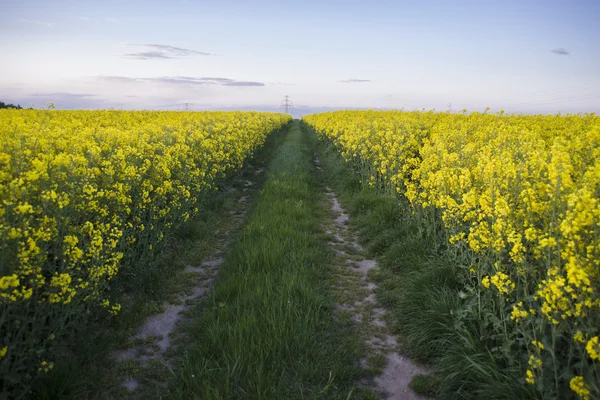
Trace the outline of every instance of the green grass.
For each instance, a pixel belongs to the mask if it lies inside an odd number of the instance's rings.
[[[334,320],[330,264],[332,253],[323,234],[321,224],[327,213],[323,192],[317,180],[312,160],[314,141],[295,122],[269,166],[267,178],[242,234],[227,255],[218,279],[208,299],[194,308],[191,319],[185,328],[186,339],[179,349],[181,360],[166,397],[178,399],[305,399],[328,398],[340,399],[355,398],[358,392],[354,385],[362,373],[357,362],[360,344],[350,324]]]
[[[125,347],[148,317],[161,311],[165,302],[176,302],[178,295],[187,291],[193,283],[192,276],[181,272],[189,265],[198,265],[213,253],[218,245],[215,230],[235,229],[231,212],[239,207],[238,200],[242,195],[249,196],[248,203],[251,203],[265,179],[264,173],[256,175],[255,170],[266,167],[274,150],[279,147],[284,137],[284,131],[270,135],[263,147],[256,152],[253,158],[248,160],[243,169],[220,182],[221,189],[206,193],[201,197],[198,207],[200,211],[198,215],[179,228],[156,255],[138,275],[115,282],[112,295],[114,301],[122,304],[122,309],[118,316],[113,318],[100,314],[92,318],[90,325],[77,332],[67,339],[62,348],[62,357],[54,361],[55,369],[37,382],[30,397],[41,400],[70,399],[105,399],[146,398],[169,379],[169,368],[159,361],[144,369],[135,361],[117,362],[110,356],[113,351]],[[138,377],[148,388],[129,393],[120,386],[123,377],[131,375]],[[248,180],[255,182],[250,191],[243,192],[244,183]]]
[[[520,371],[517,365],[497,365],[485,341],[479,339],[480,322],[466,320],[457,314],[464,304],[460,293],[464,286],[459,273],[463,267],[447,248],[440,217],[436,215],[424,215],[422,210],[414,210],[406,200],[386,191],[362,185],[352,164],[345,162],[333,145],[323,140],[317,148],[327,185],[334,189],[341,203],[350,215],[350,228],[357,233],[361,243],[377,261],[381,269],[373,276],[379,285],[376,293],[378,301],[390,311],[396,324],[394,330],[400,337],[404,351],[408,356],[430,365],[435,376],[419,377],[413,384],[414,389],[443,398],[478,399],[532,399],[530,388],[519,383]]]
[[[437,379],[429,375],[424,375],[421,374],[414,376],[409,385],[414,392],[420,395],[425,396],[435,396],[439,389],[439,383]]]
[[[142,273],[117,284],[113,297],[124,306],[117,319],[99,315],[85,331],[76,333],[64,347],[64,355],[51,374],[37,383],[31,398],[42,399],[134,399],[326,399],[375,398],[375,392],[354,387],[358,382],[383,366],[384,360],[379,356],[365,357],[363,337],[349,315],[334,316],[336,293],[335,256],[327,241],[332,239],[324,230],[332,218],[323,187],[332,187],[351,218],[349,226],[381,268],[371,276],[378,282],[377,301],[388,309],[406,354],[431,366],[435,375],[416,376],[410,386],[418,393],[441,398],[490,399],[532,398],[525,385],[514,384],[518,368],[511,365],[496,365],[485,340],[479,338],[479,322],[467,320],[456,314],[464,305],[461,298],[460,264],[447,249],[438,215],[427,215],[428,224],[403,200],[390,193],[362,186],[354,171],[331,145],[321,142],[298,122],[269,138],[266,145],[244,169],[222,185],[228,189],[206,194],[200,202],[201,215],[183,226]],[[242,231],[235,232],[214,287],[205,300],[197,303],[188,311],[186,323],[178,328],[172,365],[156,362],[145,368],[133,361],[117,363],[110,356],[111,352],[126,345],[147,317],[160,311],[166,301],[174,301],[194,283],[189,276],[180,272],[188,265],[196,265],[213,253],[217,245],[216,228],[224,231],[234,227],[232,211],[239,207],[238,199],[249,192],[251,208]],[[136,376],[144,386],[130,394],[118,386],[125,376]],[[323,172],[317,174],[312,159],[314,150],[318,152]],[[366,357],[370,370],[360,370],[358,358]],[[255,181],[251,191],[243,193],[245,180]],[[362,256],[347,245],[348,258]],[[262,175],[253,174],[258,167],[269,167]]]

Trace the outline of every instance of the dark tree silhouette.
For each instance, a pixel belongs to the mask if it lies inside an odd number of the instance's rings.
[[[8,104],[1,101],[0,102],[0,109],[22,109],[22,107],[20,105]]]

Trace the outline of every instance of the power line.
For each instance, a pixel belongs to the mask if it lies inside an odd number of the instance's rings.
[[[184,102],[186,103],[167,104],[157,105],[150,107],[153,109],[157,110],[166,109],[170,109],[174,108],[182,110],[189,111],[191,110],[191,106],[192,106],[196,103]]]
[[[293,104],[290,99],[289,101],[289,97],[287,94],[282,101],[280,107],[281,108],[283,108],[286,114],[289,114],[289,110],[294,109]]]
[[[525,103],[513,104],[502,107],[503,109],[516,108],[531,106],[536,106],[550,104],[567,102],[585,100],[591,99],[600,98],[600,95],[594,95],[590,96],[578,96],[567,98],[562,98],[548,99],[548,101],[527,102]]]
[[[181,107],[182,104],[163,104],[161,105],[156,105],[151,107],[151,108],[156,109],[163,109],[168,108]]]
[[[506,105],[497,105],[492,108],[496,109],[503,109],[503,110],[527,107],[531,107],[554,104],[585,100],[590,100],[600,98],[600,95],[589,93],[581,94],[564,97],[553,97],[545,99],[532,99],[521,102],[505,104]],[[479,105],[466,105],[462,108],[468,109],[470,111],[476,111],[480,109],[484,110],[486,109]],[[497,98],[492,103],[498,103]]]
[[[517,94],[520,100],[524,97],[549,96],[561,95],[561,94],[580,91],[582,90],[586,91],[592,89],[589,84],[582,84],[571,87],[568,87],[549,89],[533,92],[529,92]],[[496,101],[506,101],[513,102],[515,98],[513,95],[499,97],[494,99]]]
[[[499,109],[506,109],[551,104],[581,100],[586,100],[596,98],[596,94],[593,88],[590,84],[582,84],[568,87],[549,89],[533,92],[520,93],[518,98],[513,95],[498,97],[491,99],[488,103],[497,104],[492,108]],[[479,109],[486,110],[480,105],[468,104],[461,107],[471,111],[475,111]],[[504,105],[497,105],[503,103]]]

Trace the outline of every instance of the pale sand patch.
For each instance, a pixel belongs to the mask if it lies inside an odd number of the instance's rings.
[[[219,231],[215,253],[198,265],[191,265],[186,267],[184,272],[194,275],[195,284],[191,289],[191,293],[179,295],[175,304],[166,303],[161,313],[151,316],[138,330],[132,341],[142,341],[142,344],[133,345],[117,352],[113,355],[117,360],[124,361],[128,360],[140,362],[143,367],[148,365],[151,360],[158,360],[169,364],[166,353],[171,346],[172,336],[178,325],[184,318],[185,312],[191,308],[193,304],[203,298],[210,289],[220,266],[224,261],[223,257],[226,246],[230,244],[232,229]],[[241,195],[237,202],[237,209],[231,211],[231,220],[235,226],[240,227],[249,208],[249,195]],[[133,391],[140,386],[140,382],[134,377],[127,377],[121,382],[121,386]],[[255,188],[255,182],[247,180],[244,183],[244,192]]]
[[[373,379],[370,384],[388,400],[415,400],[424,399],[409,388],[409,382],[416,375],[428,372],[408,358],[398,353],[398,337],[392,334],[385,318],[386,310],[377,306],[375,291],[378,285],[369,279],[369,271],[377,269],[377,261],[365,258],[353,259],[343,250],[343,246],[351,246],[361,254],[365,252],[353,236],[349,234],[348,227],[349,215],[345,212],[332,189],[326,188],[331,210],[334,215],[332,227],[326,232],[334,237],[336,242],[330,240],[329,245],[340,258],[349,257],[339,266],[341,273],[339,293],[344,296],[354,293],[362,293],[359,297],[337,305],[336,312],[349,312],[353,321],[374,333],[364,340],[369,349],[369,355],[381,354],[385,356],[386,364],[381,374]],[[361,359],[359,364],[364,368],[368,368],[367,359]],[[358,289],[355,284],[356,280],[352,277],[358,275],[360,279]],[[321,170],[319,159],[315,156],[315,165]],[[369,385],[369,382],[360,382],[361,385]],[[367,321],[363,318],[368,315]]]
[[[161,313],[151,316],[139,329],[133,339],[144,340],[144,344],[137,345],[117,352],[114,357],[119,361],[130,360],[138,361],[145,365],[151,360],[156,359],[165,361],[165,353],[171,345],[171,336],[177,325],[183,319],[183,312],[189,309],[192,305],[192,301],[200,299],[209,291],[217,272],[217,268],[223,263],[224,258],[210,258],[197,267],[190,266],[184,271],[198,275],[195,285],[190,294],[182,295],[178,297],[179,304],[167,304]],[[132,377],[128,377],[120,384],[131,392],[139,386],[140,382]]]

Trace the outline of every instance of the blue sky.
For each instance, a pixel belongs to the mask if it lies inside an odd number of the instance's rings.
[[[197,0],[147,1],[129,0],[77,1],[65,0],[0,0],[0,100],[38,106],[52,100],[58,108],[148,108],[181,109],[188,103],[189,109],[276,109],[284,95],[289,95],[300,113],[337,108],[361,108],[448,109],[482,110],[486,107],[514,112],[600,112],[600,0],[410,1],[343,1]]]

